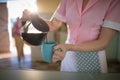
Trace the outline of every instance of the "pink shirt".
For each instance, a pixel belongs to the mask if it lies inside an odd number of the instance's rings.
[[[68,35],[67,42],[73,44],[80,43],[88,41],[95,40],[97,39],[100,32],[101,27],[107,27],[115,29],[120,31],[120,8],[120,0],[89,0],[89,1],[84,10],[82,12],[82,1],[84,0],[61,0],[61,3],[56,12],[54,16],[56,18],[67,23],[69,27],[68,30]]]
[[[14,22],[12,30],[12,35],[15,36],[15,35],[20,36],[21,32],[22,23],[21,19],[18,18],[16,21],[17,22]]]

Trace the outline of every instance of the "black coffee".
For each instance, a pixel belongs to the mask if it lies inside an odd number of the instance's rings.
[[[42,41],[44,40],[46,35],[48,34],[46,33],[22,33],[22,36],[23,40],[32,45],[37,45],[35,46],[40,45],[41,45]]]

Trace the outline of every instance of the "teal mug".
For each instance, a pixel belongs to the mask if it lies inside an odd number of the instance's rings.
[[[46,41],[48,42],[43,41],[41,47],[42,57],[45,62],[52,62],[52,58],[54,51],[54,46],[58,44],[57,43],[56,41]]]

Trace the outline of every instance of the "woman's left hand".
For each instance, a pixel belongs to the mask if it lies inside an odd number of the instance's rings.
[[[55,62],[63,60],[65,56],[67,51],[68,51],[68,45],[66,44],[59,44],[55,46],[54,47],[54,51],[53,58],[53,62]]]

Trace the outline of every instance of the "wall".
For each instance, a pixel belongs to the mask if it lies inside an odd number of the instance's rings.
[[[106,49],[106,56],[108,60],[112,61],[116,61],[116,60],[120,62],[120,34],[116,35]]]
[[[5,3],[0,3],[0,53],[3,53],[10,52],[9,47],[10,45],[9,40],[8,27],[8,13],[7,4]]]
[[[37,0],[38,7],[38,11],[41,13],[53,13],[57,7],[60,1],[61,0]]]

